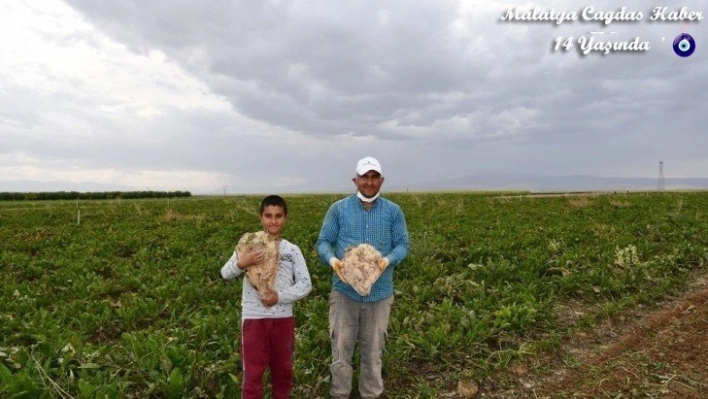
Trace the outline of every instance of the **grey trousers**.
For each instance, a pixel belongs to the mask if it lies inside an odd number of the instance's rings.
[[[329,296],[329,313],[330,335],[332,348],[331,381],[331,388],[330,393],[333,398],[348,398],[351,392],[353,373],[352,362],[355,346],[358,341],[361,361],[359,381],[358,385],[361,398],[377,398],[382,394],[384,389],[382,375],[382,356],[385,345],[390,312],[394,297],[389,297],[377,302],[368,303],[355,301],[338,291],[332,290]]]

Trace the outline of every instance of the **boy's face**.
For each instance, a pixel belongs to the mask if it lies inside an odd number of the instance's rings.
[[[285,224],[287,216],[286,216],[282,207],[274,205],[266,205],[260,216],[261,223],[264,231],[279,238],[280,238],[282,230]]]

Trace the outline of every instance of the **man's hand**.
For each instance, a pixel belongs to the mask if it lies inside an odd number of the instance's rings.
[[[331,266],[339,278],[340,280],[349,285],[349,282],[342,276],[341,271],[341,270],[344,265],[343,261],[340,260],[334,257],[332,257],[329,262]]]
[[[378,262],[378,266],[380,270],[380,271],[384,271],[388,266],[390,262],[387,257],[382,257]]]

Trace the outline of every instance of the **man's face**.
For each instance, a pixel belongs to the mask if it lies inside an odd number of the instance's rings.
[[[353,180],[358,190],[364,197],[371,198],[378,194],[384,181],[384,177],[379,173],[375,171],[371,170],[363,175],[357,175]]]
[[[266,232],[277,237],[280,237],[287,218],[282,207],[274,205],[266,205],[264,209],[260,216],[261,223],[264,230]]]

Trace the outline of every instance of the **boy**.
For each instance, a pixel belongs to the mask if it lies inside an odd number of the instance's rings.
[[[293,302],[306,296],[312,289],[311,279],[303,256],[298,246],[282,238],[281,234],[287,218],[287,205],[283,198],[276,195],[269,195],[262,200],[260,206],[260,219],[263,229],[278,240],[280,259],[273,288],[267,295],[259,297],[258,291],[244,278],[242,292],[242,314],[241,349],[243,373],[242,399],[262,398],[262,379],[266,368],[270,368],[273,399],[288,398],[293,388],[293,363],[295,324],[292,309]],[[227,281],[243,274],[247,268],[257,264],[262,260],[264,255],[262,251],[247,250],[239,256],[237,250],[221,269],[221,275]]]

